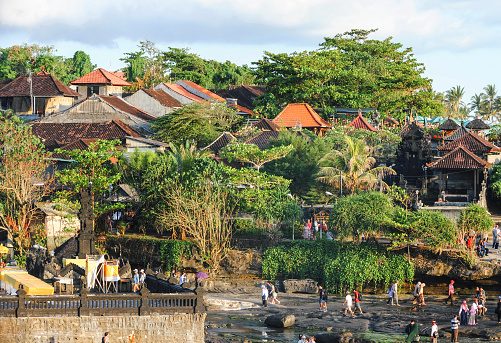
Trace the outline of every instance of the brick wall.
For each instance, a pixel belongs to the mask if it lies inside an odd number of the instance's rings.
[[[111,343],[129,343],[128,335],[134,332],[136,337],[135,342],[148,343],[160,342],[165,343],[204,343],[204,329],[205,313],[197,313],[195,314],[157,315],[147,316],[110,316],[88,317],[73,317],[63,318],[59,317],[1,318],[0,323],[0,343],[71,343],[75,342],[84,343],[100,343],[104,332],[108,331],[111,335]]]

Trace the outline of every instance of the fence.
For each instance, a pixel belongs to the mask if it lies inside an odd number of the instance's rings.
[[[0,317],[44,317],[67,316],[93,316],[144,315],[178,313],[197,313],[206,311],[203,302],[203,294],[200,288],[196,292],[171,294],[159,293],[152,293],[144,286],[140,293],[126,294],[121,293],[107,294],[89,294],[88,289],[84,289],[77,295],[27,296],[25,290],[20,289],[17,296],[0,296]]]

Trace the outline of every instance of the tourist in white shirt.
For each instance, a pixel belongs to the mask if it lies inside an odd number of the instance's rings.
[[[349,311],[352,317],[354,317],[353,310],[352,312],[353,301],[349,291],[347,291],[346,294],[345,301],[344,301],[342,306],[345,306],[346,303],[345,314],[346,316],[348,311]]]

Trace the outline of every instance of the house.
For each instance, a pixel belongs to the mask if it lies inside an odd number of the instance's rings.
[[[95,94],[107,96],[110,95],[122,96],[123,88],[132,85],[113,73],[109,72],[101,68],[95,70],[71,82],[70,85],[77,87],[77,90],[80,94],[79,101]]]
[[[44,123],[99,123],[108,122],[114,120],[118,120],[140,134],[145,137],[149,136],[152,132],[150,128],[150,122],[156,117],[133,106],[119,96],[107,96],[94,94],[72,107],[60,112],[39,120]]]
[[[288,105],[271,121],[275,124],[281,127],[302,129],[301,128],[310,130],[319,136],[323,136],[327,130],[332,126],[318,115],[308,103],[293,103]]]
[[[448,118],[448,119],[441,123],[438,127],[439,130],[442,130],[443,134],[442,135],[444,138],[450,135],[455,131],[460,128],[460,124],[459,126],[456,122],[450,118]]]
[[[135,107],[144,111],[156,117],[159,117],[167,114],[178,108],[182,107],[182,104],[177,100],[165,92],[161,90],[151,89],[141,89],[125,99],[126,101]]]
[[[231,142],[236,141],[236,137],[231,134],[231,133],[227,132],[223,132],[222,134],[211,143],[207,146],[202,149],[203,150],[211,150],[216,158],[219,154],[219,151],[223,149],[225,147]]]
[[[266,118],[263,118],[258,121],[250,125],[251,127],[262,130],[263,131],[280,131],[280,127],[271,120]]]
[[[239,86],[231,86],[227,89],[220,89],[212,90],[214,93],[225,99],[235,99],[238,101],[238,105],[250,110],[254,110],[254,106],[253,103],[256,98],[264,94],[265,86],[255,86],[241,85]]]
[[[225,102],[225,99],[210,91],[202,87],[191,81],[179,80],[174,83],[165,83],[163,82],[154,87],[154,89],[163,91],[178,101],[182,104],[188,104],[193,102],[212,101]]]
[[[0,90],[0,109],[5,110],[11,109],[18,115],[29,115],[33,118],[44,117],[71,107],[75,104],[80,95],[50,74],[43,72],[30,76],[22,75],[11,81],[3,85]]]
[[[47,246],[48,250],[53,250],[60,246],[70,238],[75,236],[77,231],[80,229],[80,221],[78,217],[78,211],[70,209],[60,204],[52,203],[42,203],[40,202],[35,204],[40,215],[36,216],[34,221],[30,224],[34,227],[44,227],[47,237]]]
[[[464,123],[462,123],[456,130],[451,133],[447,135],[447,131],[444,130],[444,134],[443,137],[444,143],[450,142],[455,140],[465,135],[469,132],[464,125]]]
[[[277,140],[279,136],[280,132],[278,131],[262,131],[262,132],[251,138],[246,141],[245,140],[245,144],[253,144],[257,146],[261,150],[265,150],[268,146],[270,142],[271,138]],[[313,139],[300,131],[295,131],[296,135],[301,137],[306,138],[311,141]]]
[[[356,129],[362,129],[374,132],[375,132],[379,131],[367,121],[362,115],[362,111],[358,109],[358,115],[354,119],[348,126],[349,127]]]

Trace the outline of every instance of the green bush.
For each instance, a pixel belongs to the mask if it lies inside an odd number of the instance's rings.
[[[263,259],[262,267],[263,277],[273,279],[279,274],[285,278],[312,278],[326,285],[329,291],[339,293],[346,289],[353,289],[354,285],[361,287],[371,284],[384,287],[397,280],[404,281],[412,281],[414,276],[414,267],[408,261],[405,256],[366,244],[342,243],[335,241],[298,241],[283,245],[272,247],[266,250]]]
[[[494,221],[490,217],[485,208],[477,204],[470,204],[466,209],[461,212],[458,222],[459,229],[464,232],[468,232],[473,229],[477,232],[488,232],[494,225]]]
[[[258,227],[258,226],[253,220],[241,219],[235,219],[234,223],[233,224],[233,233],[236,234],[253,234],[257,235],[265,233],[263,229]]]

